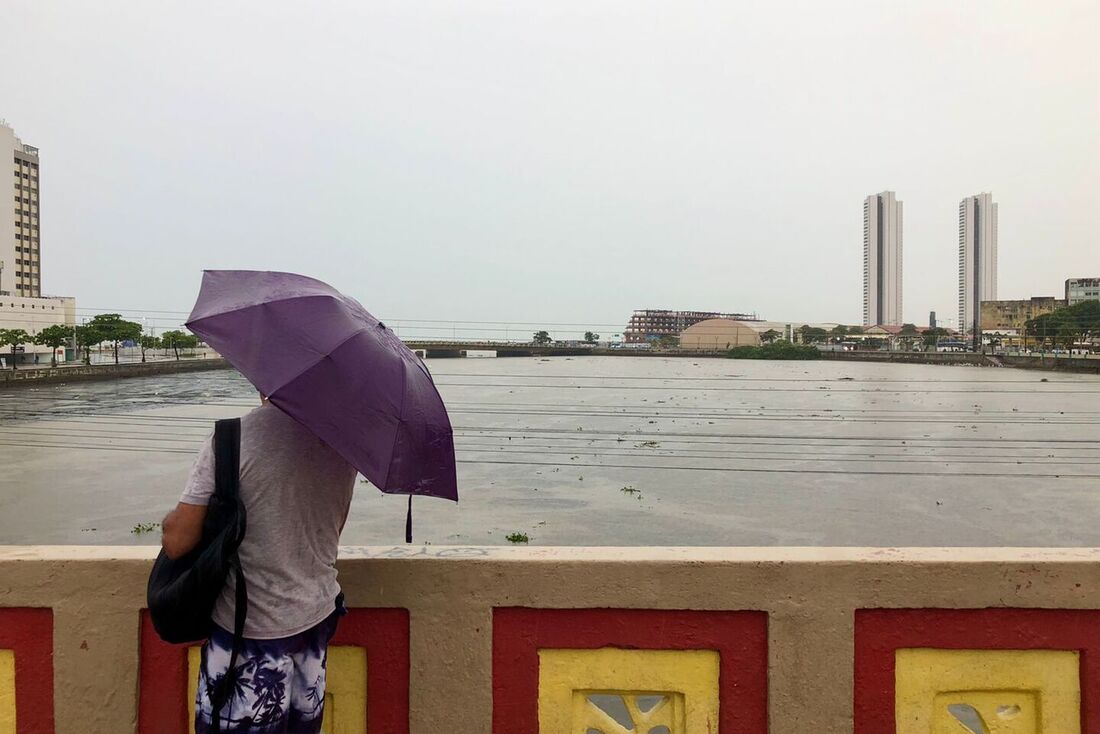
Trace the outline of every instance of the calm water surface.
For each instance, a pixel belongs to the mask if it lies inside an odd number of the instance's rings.
[[[462,359],[433,361],[429,364],[451,413],[459,456],[460,504],[422,498],[415,501],[415,539],[436,544],[502,544],[511,532],[527,533],[533,545],[997,545],[1100,546],[1100,377],[990,368],[824,362],[770,362],[622,357],[548,359]],[[156,543],[159,535],[131,532],[138,524],[156,522],[175,503],[195,452],[216,418],[242,414],[257,402],[250,384],[231,371],[0,391],[0,543]],[[361,483],[343,537],[346,544],[397,544],[403,542],[405,501]]]

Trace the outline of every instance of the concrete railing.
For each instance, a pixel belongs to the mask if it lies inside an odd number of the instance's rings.
[[[577,731],[691,734],[968,731],[1074,733],[1100,730],[1100,549],[598,548],[469,548],[464,547],[343,548],[338,570],[351,612],[344,620],[330,654],[331,732],[442,734],[571,734]],[[187,731],[190,651],[158,642],[143,615],[145,584],[153,556],[151,548],[65,547],[0,547],[0,732],[80,734]]]

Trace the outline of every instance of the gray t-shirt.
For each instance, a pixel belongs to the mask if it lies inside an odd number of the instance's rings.
[[[342,457],[293,419],[269,403],[242,417],[241,442],[240,493],[247,512],[247,532],[238,553],[248,586],[249,604],[244,636],[255,639],[274,639],[296,634],[318,624],[332,612],[339,589],[335,567],[339,537],[349,511],[356,472]],[[188,504],[207,505],[215,487],[212,441],[207,441],[190,473],[181,501]],[[212,619],[223,629],[233,631],[235,578],[233,572],[216,606]]]

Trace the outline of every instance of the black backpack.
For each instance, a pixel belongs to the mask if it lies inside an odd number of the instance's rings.
[[[201,641],[210,635],[213,609],[226,583],[231,567],[236,573],[234,639],[228,675],[222,678],[222,684],[212,698],[216,721],[226,699],[240,649],[248,603],[246,581],[239,562],[238,550],[246,532],[246,511],[239,494],[240,440],[240,419],[217,420],[213,439],[215,462],[215,491],[208,506],[200,542],[194,550],[179,559],[172,560],[161,550],[151,572],[147,592],[147,602],[154,629],[164,641],[175,644]]]

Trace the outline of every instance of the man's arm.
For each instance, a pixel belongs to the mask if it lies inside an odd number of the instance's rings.
[[[214,465],[212,441],[208,438],[204,443],[190,471],[185,488],[176,508],[167,515],[162,522],[162,546],[167,556],[174,560],[185,555],[196,547],[201,540],[203,525],[207,510],[207,505],[215,490]]]
[[[162,523],[162,546],[167,556],[174,560],[184,556],[196,547],[201,540],[204,520],[207,512],[207,506],[180,502],[175,509],[166,516]]]

